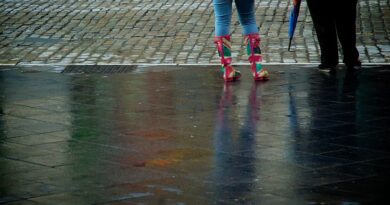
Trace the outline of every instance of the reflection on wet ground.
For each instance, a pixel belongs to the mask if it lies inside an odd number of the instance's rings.
[[[240,82],[224,84],[216,75],[213,67],[156,67],[152,68],[134,67],[121,74],[99,73],[56,73],[44,68],[0,67],[0,203],[15,204],[116,204],[380,204],[387,199],[385,187],[390,181],[390,140],[389,136],[390,112],[390,67],[367,67],[358,75],[348,75],[342,69],[335,75],[320,74],[313,66],[269,66],[273,80],[256,83],[252,81],[248,69],[242,65],[243,77]]]

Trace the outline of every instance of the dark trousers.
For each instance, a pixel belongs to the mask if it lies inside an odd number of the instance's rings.
[[[307,4],[312,17],[320,47],[321,53],[321,64],[328,66],[334,66],[338,64],[338,49],[337,38],[339,41],[342,48],[344,57],[343,62],[348,66],[352,66],[360,64],[359,58],[359,54],[356,47],[356,12],[357,0],[342,0],[338,1],[326,0],[307,0]]]

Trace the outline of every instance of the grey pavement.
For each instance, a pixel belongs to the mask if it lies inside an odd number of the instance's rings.
[[[0,66],[0,204],[5,205],[143,205],[207,205],[211,204],[298,205],[390,205],[388,186],[390,182],[390,96],[385,94],[390,92],[390,66],[366,66],[357,76],[340,69],[334,76],[317,72],[314,65],[269,65],[272,81],[254,82],[247,66],[237,66],[242,72],[241,81],[224,84],[214,70],[219,66],[86,66],[63,66],[63,73],[58,73],[60,66]],[[102,72],[111,70],[125,72],[119,73]]]
[[[145,63],[168,64],[217,63],[217,55],[212,40],[214,33],[214,25],[212,1],[208,0],[154,0],[144,1],[138,0],[128,1],[118,0],[114,1],[100,0],[89,1],[85,0],[29,0],[1,0],[0,5],[0,63],[13,65],[20,64],[128,64]],[[304,0],[293,46],[294,52],[287,52],[288,39],[287,35],[289,10],[292,2],[285,0],[256,0],[257,20],[261,30],[265,63],[317,63],[319,59],[319,52],[311,19]],[[389,0],[360,0],[358,8],[358,47],[363,63],[390,63],[389,33],[390,29],[390,5]],[[241,31],[235,13],[232,26],[234,61],[240,63],[246,62],[246,56],[243,49]]]

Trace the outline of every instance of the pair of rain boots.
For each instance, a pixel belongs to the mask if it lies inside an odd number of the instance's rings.
[[[248,59],[251,65],[251,69],[253,76],[254,80],[259,81],[268,79],[269,75],[268,71],[263,68],[261,63],[262,59],[260,47],[260,38],[259,34],[255,33],[256,34],[250,34],[245,36],[245,40],[246,50],[248,55]],[[214,38],[214,43],[216,44],[220,58],[221,62],[221,69],[223,73],[223,78],[225,82],[233,81],[237,80],[241,77],[241,73],[233,68],[232,64],[231,49],[231,38],[230,34],[225,36],[218,36]]]

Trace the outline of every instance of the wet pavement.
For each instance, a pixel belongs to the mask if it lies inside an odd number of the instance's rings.
[[[288,66],[268,66],[271,73],[271,81],[256,83],[252,81],[247,66],[240,66],[243,76],[241,81],[225,84],[217,77],[215,67],[189,66],[185,67],[97,66],[83,67],[78,66],[58,67],[0,67],[0,203],[9,204],[344,204],[352,205],[369,204],[389,204],[387,186],[390,182],[390,133],[390,66],[365,66],[363,71],[357,75],[348,75],[342,68],[334,75],[322,74],[311,66],[292,65]]]
[[[214,17],[212,1],[208,0],[149,0],[145,1],[137,0],[110,0],[54,0],[2,0],[0,4],[0,64],[20,65],[25,64],[143,64],[199,64],[218,63],[218,55],[213,42],[214,30]],[[262,51],[264,61],[272,63],[318,63],[320,59],[318,43],[309,12],[306,5],[306,1],[302,1],[298,23],[292,46],[293,53],[287,51],[289,40],[288,36],[289,12],[293,2],[289,0],[255,0],[256,18],[262,38]],[[357,46],[363,63],[390,63],[390,0],[359,0],[357,8]],[[242,31],[238,22],[237,12],[234,12],[231,25],[233,56],[234,62],[247,63],[247,58],[243,41]]]

